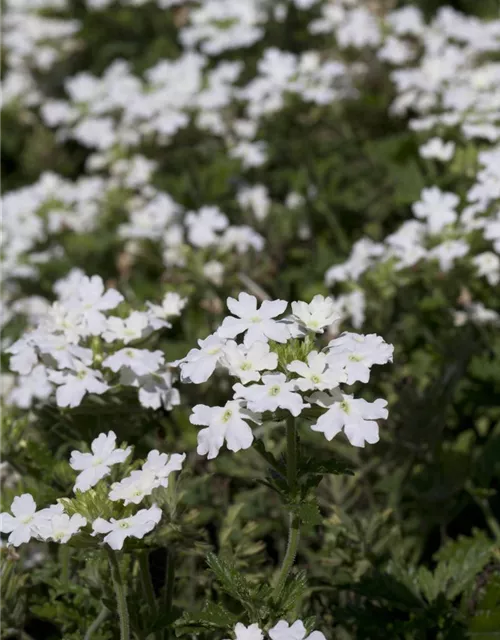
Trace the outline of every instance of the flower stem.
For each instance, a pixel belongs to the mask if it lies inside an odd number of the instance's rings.
[[[273,594],[277,598],[280,594],[284,586],[288,576],[293,566],[297,552],[300,536],[300,518],[295,514],[290,514],[290,523],[288,535],[288,542],[285,555],[276,583]]]
[[[63,588],[67,591],[69,588],[69,577],[70,573],[69,569],[70,559],[70,547],[65,544],[61,544],[59,550],[59,558],[61,566],[61,581]]]
[[[158,608],[150,573],[149,566],[148,551],[139,554],[139,570],[142,587],[149,610],[149,614],[153,620],[156,617],[158,613]],[[160,640],[161,636],[160,632],[156,632],[155,637]]]
[[[172,549],[166,549],[166,559],[165,582],[163,596],[162,610],[166,613],[170,613],[172,610],[175,575],[174,553]],[[164,639],[168,638],[168,631],[166,628],[164,634]]]
[[[287,455],[287,477],[289,491],[292,497],[296,493],[297,477],[297,436],[294,416],[290,416],[286,422]]]
[[[283,562],[277,578],[273,594],[277,598],[280,594],[286,582],[288,576],[293,566],[297,552],[300,536],[300,517],[295,513],[291,512],[289,516],[290,521],[289,526],[287,547]],[[297,472],[298,456],[297,437],[295,419],[291,416],[287,419],[286,426],[287,454],[287,477],[290,499],[294,499],[297,489]]]
[[[125,591],[120,571],[120,569],[116,553],[112,549],[108,548],[107,549],[108,556],[113,584],[115,589],[120,626],[120,640],[130,640],[130,628],[128,611]]]
[[[108,616],[110,612],[104,605],[101,610],[97,616],[89,627],[85,635],[83,640],[90,640],[99,627],[104,621]]]

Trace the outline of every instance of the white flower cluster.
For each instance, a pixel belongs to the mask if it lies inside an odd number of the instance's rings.
[[[298,620],[291,625],[284,620],[280,620],[277,624],[272,627],[267,633],[267,637],[271,640],[327,640],[322,632],[317,631],[307,634],[307,631],[302,621]],[[237,623],[234,629],[234,640],[264,640],[264,633],[256,623],[246,626],[241,623]]]
[[[123,296],[115,289],[105,290],[103,280],[98,276],[89,277],[78,270],[73,270],[65,280],[55,283],[59,300],[51,305],[41,317],[36,328],[27,332],[6,350],[11,354],[10,369],[19,374],[16,384],[7,397],[7,402],[22,408],[29,408],[34,400],[47,400],[56,386],[56,402],[59,407],[77,407],[86,394],[102,394],[117,385],[137,387],[139,400],[142,406],[157,409],[162,406],[169,409],[180,402],[179,395],[172,385],[172,375],[162,351],[136,348],[135,344],[154,332],[171,326],[168,320],[180,315],[186,301],[174,293],[167,294],[161,306],[150,303],[146,311],[132,311],[126,318],[108,314],[123,301]]]
[[[155,504],[119,519],[98,517],[89,523],[83,515],[76,513],[70,516],[64,510],[64,506],[58,503],[37,511],[37,506],[31,494],[23,494],[14,498],[11,507],[12,514],[6,513],[0,514],[0,532],[9,534],[8,544],[17,547],[34,539],[45,541],[51,540],[62,544],[66,543],[88,525],[92,524],[92,535],[104,534],[103,541],[113,549],[118,550],[122,548],[126,538],[131,537],[141,539],[155,528],[162,516],[162,510]],[[126,506],[130,504],[138,505],[146,496],[150,496],[155,489],[168,486],[168,477],[172,472],[181,470],[186,454],[166,454],[153,449],[149,454],[141,470],[134,471],[120,482],[112,484],[108,497],[111,502],[120,501]],[[131,453],[131,448],[116,448],[116,435],[111,430],[108,434],[102,433],[91,443],[91,453],[72,452],[69,465],[79,472],[74,488],[75,492],[85,492],[92,488],[102,479],[110,474],[112,466],[124,462]],[[113,508],[110,502],[109,511]]]
[[[432,184],[422,190],[420,198],[412,207],[413,217],[379,243],[363,238],[354,245],[348,260],[329,269],[324,277],[328,285],[347,281],[358,282],[367,271],[380,262],[390,263],[396,272],[411,267],[424,261],[436,263],[440,271],[445,273],[462,264],[469,266],[492,287],[497,288],[500,277],[500,63],[489,61],[489,56],[500,49],[500,20],[484,21],[463,15],[449,8],[441,8],[430,26],[426,26],[419,10],[414,7],[406,7],[389,14],[385,24],[385,40],[377,55],[398,68],[390,73],[398,93],[391,110],[399,115],[410,109],[420,115],[409,122],[412,129],[430,137],[420,145],[420,156],[430,163],[450,164],[449,173],[463,173],[463,158],[471,152],[471,139],[479,149],[475,172],[465,195],[443,190]],[[468,319],[478,322],[500,322],[500,315],[479,302],[470,301],[465,311],[456,312],[456,324],[461,324]],[[333,20],[340,20],[341,13],[332,11]],[[455,157],[462,159],[457,166]],[[377,46],[374,38],[369,44]]]
[[[198,453],[213,458],[217,456],[225,441],[231,452],[249,448],[254,438],[249,422],[260,423],[263,414],[281,409],[297,417],[312,406],[325,410],[311,426],[314,431],[321,431],[329,441],[342,430],[353,445],[363,447],[365,442],[374,443],[379,440],[377,418],[387,418],[386,401],[381,399],[371,403],[340,391],[338,385],[369,381],[371,366],[392,361],[393,347],[374,334],[365,336],[346,332],[330,342],[324,351],[315,351],[312,342],[314,335],[322,333],[338,319],[334,300],[318,295],[308,304],[304,302],[292,302],[292,315],[283,317],[289,303],[281,300],[264,301],[259,308],[256,297],[242,292],[237,299],[228,298],[227,305],[233,315],[226,317],[217,331],[203,340],[182,359],[177,361],[183,381],[198,384],[206,382],[218,367],[224,369],[239,380],[233,387],[234,395],[224,406],[212,407],[200,404],[194,407],[190,419],[192,424],[204,426],[198,435]],[[311,346],[305,358],[279,362],[280,345],[311,340]],[[243,340],[240,344],[235,340],[239,335]]]

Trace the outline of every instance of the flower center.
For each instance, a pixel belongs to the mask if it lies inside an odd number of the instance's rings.
[[[77,372],[77,378],[81,380],[85,378],[86,376],[86,372],[82,370]]]
[[[348,359],[353,362],[360,362],[363,360],[363,356],[354,353],[350,355]]]
[[[316,384],[317,384],[321,382],[321,377],[319,375],[315,374],[311,376],[311,381]]]
[[[25,516],[24,517],[20,519],[23,524],[27,524],[31,522],[33,518],[33,517],[32,513],[31,515]]]
[[[130,525],[127,521],[123,521],[119,523],[119,528],[123,529],[127,529],[131,526]]]
[[[260,323],[262,320],[263,319],[259,316],[254,316],[250,318],[251,322],[257,324],[255,323]]]
[[[209,355],[213,355],[217,354],[220,350],[220,347],[214,347],[212,348],[207,350],[206,353]]]
[[[269,390],[269,395],[272,396],[276,396],[280,394],[281,389],[279,385],[273,385]]]
[[[343,400],[340,404],[340,408],[344,413],[348,415],[350,412],[350,407],[349,403],[345,400]]]
[[[246,361],[240,366],[241,370],[246,371],[250,370],[252,367],[252,363],[248,361]]]
[[[232,416],[232,411],[228,409],[228,410],[225,411],[222,417],[222,421],[223,423],[227,423],[230,419]]]

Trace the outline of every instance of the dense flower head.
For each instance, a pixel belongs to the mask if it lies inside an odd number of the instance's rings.
[[[357,446],[378,441],[378,426],[374,419],[387,417],[386,402],[380,399],[375,402],[377,409],[369,413],[362,401],[341,393],[338,387],[358,381],[368,382],[372,365],[392,362],[393,347],[376,334],[364,335],[346,332],[330,342],[324,352],[314,348],[314,339],[338,319],[334,300],[317,295],[310,304],[300,301],[292,303],[293,316],[285,316],[287,301],[266,301],[258,308],[256,297],[243,292],[236,298],[228,298],[227,306],[234,315],[224,318],[216,332],[199,343],[199,348],[191,350],[186,356],[175,363],[181,370],[181,379],[186,382],[205,383],[217,369],[239,379],[233,386],[233,397],[223,406],[212,407],[202,404],[195,405],[190,418],[190,423],[206,427],[198,433],[198,453],[212,458],[217,457],[225,441],[229,450],[236,451],[249,448],[255,438],[250,423],[261,423],[275,414],[282,419],[288,414],[293,417],[307,416],[312,403],[317,407],[328,410],[312,425],[313,430],[323,432],[329,440],[343,430],[352,445]],[[338,406],[331,408],[338,399]]]

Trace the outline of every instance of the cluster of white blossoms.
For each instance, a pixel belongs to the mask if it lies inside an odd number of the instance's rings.
[[[459,174],[470,181],[465,193],[446,191],[431,183],[422,190],[419,200],[412,205],[412,216],[382,242],[375,243],[365,237],[355,244],[347,261],[330,268],[324,277],[328,285],[347,281],[362,284],[363,275],[378,263],[388,263],[397,272],[425,262],[435,263],[441,273],[448,273],[458,266],[466,266],[495,289],[500,279],[500,63],[491,61],[491,55],[500,49],[500,20],[484,21],[463,15],[449,8],[440,9],[430,26],[425,25],[422,15],[416,7],[406,7],[388,14],[385,40],[373,41],[372,46],[382,45],[377,54],[396,68],[390,73],[398,94],[391,109],[397,116],[410,109],[420,115],[410,120],[410,127],[424,138],[419,150],[421,158],[429,163],[429,175],[436,174],[438,166],[447,168],[450,175]],[[456,325],[469,320],[480,323],[500,323],[500,313],[485,308],[482,302],[469,300],[462,311],[455,312]]]
[[[291,624],[284,620],[280,620],[278,623],[268,630],[266,636],[257,623],[246,626],[241,623],[237,623],[234,629],[234,640],[263,640],[268,637],[271,640],[327,640],[322,632],[316,631],[308,634],[306,629],[302,621],[298,620]]]
[[[371,366],[392,361],[393,347],[378,336],[345,333],[334,339],[321,352],[315,349],[314,338],[338,321],[335,301],[317,294],[311,302],[292,302],[290,315],[284,315],[289,303],[283,300],[265,301],[259,307],[256,297],[241,292],[238,299],[228,298],[227,305],[232,315],[225,318],[216,332],[204,339],[182,359],[177,361],[182,381],[199,384],[207,381],[217,369],[222,369],[238,380],[233,386],[233,397],[223,406],[212,407],[200,404],[195,406],[190,417],[191,423],[205,427],[198,434],[198,453],[214,459],[225,442],[231,452],[249,448],[254,438],[250,423],[260,424],[270,414],[302,416],[310,421],[312,430],[322,432],[329,441],[342,430],[352,444],[359,447],[379,441],[377,418],[387,418],[386,400],[380,399],[370,403],[340,390],[340,386],[369,381]]]
[[[78,512],[71,515],[65,512],[66,500],[37,511],[37,506],[31,494],[26,493],[13,499],[10,513],[0,513],[0,532],[9,534],[8,544],[17,547],[33,539],[43,541],[54,541],[62,544],[66,543],[75,535],[86,530],[91,525],[91,536],[104,535],[101,541],[117,551],[122,548],[127,537],[141,539],[155,528],[162,518],[162,510],[154,503],[133,513],[129,510],[118,519],[98,517],[90,521]],[[113,503],[122,502],[125,507],[130,504],[138,505],[156,489],[168,486],[169,474],[181,470],[185,454],[166,454],[152,449],[140,470],[133,471],[125,479],[111,485],[107,504],[99,504],[102,513],[113,512]],[[131,455],[131,448],[116,448],[116,434],[111,431],[106,434],[102,432],[91,444],[91,452],[72,451],[69,465],[78,472],[74,488],[77,495],[88,491],[111,473],[111,467],[124,462]]]
[[[149,302],[145,311],[132,311],[126,316],[110,315],[125,299],[116,289],[106,289],[100,276],[89,277],[76,269],[54,286],[59,298],[42,313],[35,328],[25,333],[5,350],[11,355],[10,369],[18,375],[6,399],[7,403],[22,408],[29,408],[35,400],[48,400],[54,391],[58,407],[77,407],[87,394],[101,395],[120,385],[137,388],[141,406],[156,409],[162,406],[169,409],[180,402],[178,391],[172,387],[172,374],[162,351],[139,348],[139,343],[155,332],[171,327],[169,320],[180,315],[187,301],[175,293],[167,293],[160,306]]]

